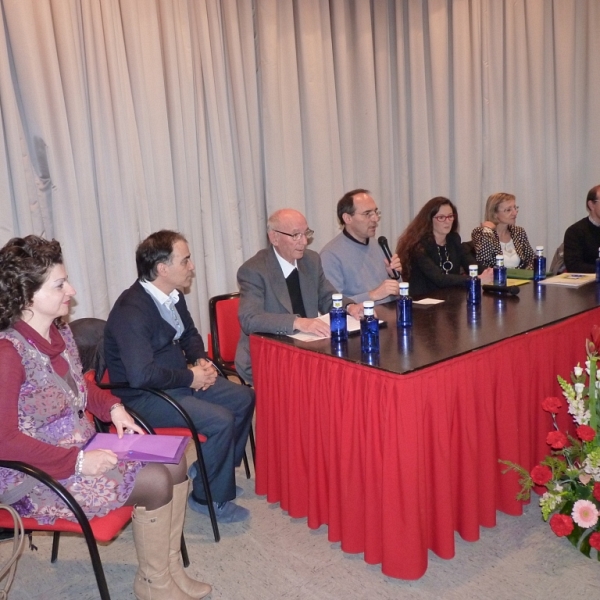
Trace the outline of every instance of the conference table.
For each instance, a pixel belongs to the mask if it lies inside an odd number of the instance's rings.
[[[256,396],[256,491],[296,518],[306,517],[310,529],[328,525],[328,538],[349,553],[363,553],[367,564],[380,564],[383,574],[402,579],[418,579],[426,573],[429,549],[447,560],[454,556],[454,531],[467,541],[479,540],[480,527],[494,527],[497,511],[519,516],[523,505],[514,498],[519,488],[516,473],[504,474],[499,459],[513,461],[529,469],[549,452],[545,441],[552,419],[539,405],[546,396],[561,396],[557,374],[568,379],[574,365],[585,360],[585,342],[593,324],[600,323],[600,287],[594,283],[575,289],[528,282],[516,297],[484,294],[479,309],[468,307],[464,288],[452,288],[429,295],[445,301],[429,308],[414,306],[412,328],[396,328],[394,304],[377,306],[378,317],[386,322],[381,331],[379,356],[361,356],[359,336],[351,336],[345,348],[334,347],[329,339],[304,343],[285,336],[254,334],[250,341]],[[563,410],[558,419],[565,426],[571,421]]]

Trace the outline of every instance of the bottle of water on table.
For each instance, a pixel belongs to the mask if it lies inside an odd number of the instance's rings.
[[[329,314],[330,320],[331,341],[336,343],[344,341],[348,339],[347,320],[347,313],[342,303],[343,294],[335,293],[332,297],[333,304]]]
[[[504,264],[504,258],[502,254],[496,255],[496,263],[493,269],[493,284],[497,286],[506,286],[507,276],[507,270]]]
[[[534,273],[534,281],[538,282],[544,280],[546,277],[546,258],[544,255],[544,246],[536,246],[535,251],[534,263],[533,267]]]
[[[364,315],[361,320],[360,324],[361,336],[361,353],[371,353],[379,351],[379,323],[377,319],[374,315],[374,301],[365,301],[363,305],[364,307]]]
[[[481,285],[481,281],[478,276],[478,264],[469,265],[469,270],[468,293],[467,301],[469,305],[477,306],[481,304],[481,296],[482,290]]]
[[[397,300],[397,327],[409,327],[413,325],[412,308],[412,299],[409,295],[409,283],[405,282],[399,282],[399,296]]]

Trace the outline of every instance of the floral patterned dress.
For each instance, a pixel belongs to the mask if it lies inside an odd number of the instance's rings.
[[[87,391],[76,346],[69,328],[65,326],[59,330],[66,345],[62,355],[69,365],[69,370],[65,378],[60,377],[52,367],[49,357],[40,351],[32,340],[27,339],[13,328],[0,333],[0,338],[10,341],[19,355],[25,372],[25,380],[21,385],[18,401],[18,428],[22,433],[52,446],[81,448],[95,433],[94,427],[84,413],[87,402]],[[143,463],[131,461],[119,461],[115,467],[100,476],[72,476],[59,480],[70,492],[82,507],[87,517],[102,516],[124,504],[132,492],[137,472],[143,467]],[[51,524],[58,518],[76,520],[73,514],[52,490],[40,483],[31,489],[33,482],[28,476],[13,470],[0,468],[0,495],[22,483],[29,492],[12,505],[22,517],[32,517],[42,524]]]

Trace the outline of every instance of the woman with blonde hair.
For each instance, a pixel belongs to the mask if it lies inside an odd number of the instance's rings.
[[[516,225],[516,219],[519,209],[514,195],[507,193],[496,193],[490,195],[486,203],[485,219],[481,226],[475,228],[471,235],[477,262],[485,266],[494,267],[497,254],[503,254],[505,266],[510,268],[533,269],[534,253],[524,229]]]

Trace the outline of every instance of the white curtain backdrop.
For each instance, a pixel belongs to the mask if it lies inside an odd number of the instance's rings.
[[[543,243],[550,258],[568,225],[585,215],[585,194],[600,181],[600,2],[593,0],[0,0],[0,245],[12,237],[32,233],[60,239],[79,300],[73,317],[106,316],[116,298],[135,278],[134,250],[139,240],[161,227],[178,229],[189,238],[197,275],[187,301],[203,333],[208,330],[207,301],[210,296],[236,289],[235,274],[239,265],[266,244],[265,219],[275,209],[290,206],[303,211],[316,232],[313,248],[318,250],[336,233],[335,204],[344,192],[357,186],[370,189],[383,212],[380,231],[393,244],[415,213],[433,195],[447,195],[458,205],[463,240],[480,221],[486,196],[500,190],[514,193],[521,208],[519,219],[534,245]]]

